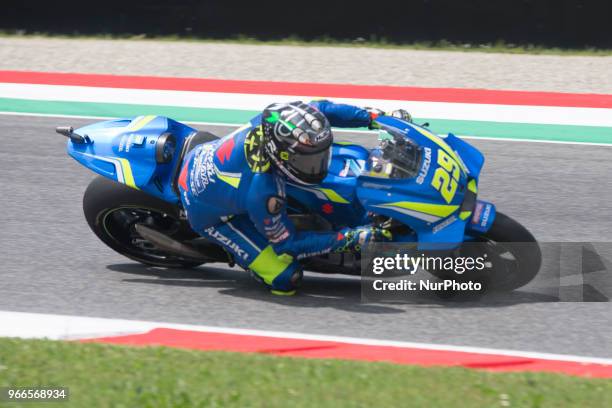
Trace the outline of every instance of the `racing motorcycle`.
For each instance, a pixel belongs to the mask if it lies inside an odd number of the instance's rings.
[[[329,173],[320,185],[287,184],[288,212],[298,230],[328,230],[363,225],[365,220],[391,231],[394,242],[419,245],[422,249],[435,244],[446,246],[456,254],[467,243],[477,243],[495,267],[482,272],[488,289],[506,291],[521,287],[533,279],[541,265],[541,251],[533,235],[515,220],[497,211],[495,204],[478,199],[478,181],[485,157],[476,148],[452,134],[442,137],[431,132],[426,124],[422,126],[390,116],[380,116],[374,122],[379,131],[378,145],[371,149],[349,142],[333,143]],[[55,131],[67,137],[67,153],[81,164],[100,175],[91,182],[84,193],[83,206],[85,217],[92,231],[108,246],[122,255],[144,264],[165,267],[194,267],[205,263],[222,262],[233,264],[231,257],[219,246],[205,239],[190,228],[180,202],[177,180],[184,156],[198,145],[216,140],[217,136],[205,131],[200,131],[164,116],[140,116],[135,118],[103,121],[79,128],[59,127]],[[320,255],[303,260],[305,270],[327,273],[361,274],[361,254],[348,252]]]

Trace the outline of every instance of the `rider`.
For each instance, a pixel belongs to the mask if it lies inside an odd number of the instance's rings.
[[[297,232],[287,214],[285,186],[287,182],[304,185],[318,184],[326,177],[330,160],[333,137],[330,125],[341,127],[373,127],[373,120],[383,111],[323,101],[307,103],[298,102],[272,104],[243,127],[217,141],[199,145],[186,156],[179,178],[181,197],[188,219],[193,229],[205,237],[221,245],[240,266],[250,271],[270,288],[273,294],[292,295],[301,282],[302,274],[299,259],[331,252],[357,250],[362,245],[371,241],[384,239],[388,232],[369,226],[347,228],[332,232]],[[395,111],[392,115],[412,120],[407,111]]]

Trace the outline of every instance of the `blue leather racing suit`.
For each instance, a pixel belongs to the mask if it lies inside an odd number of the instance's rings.
[[[219,140],[199,145],[186,156],[179,177],[179,186],[181,199],[193,230],[224,247],[239,265],[253,272],[276,293],[292,293],[297,277],[301,278],[301,270],[298,260],[310,256],[318,255],[338,250],[346,245],[345,235],[339,232],[297,232],[286,212],[285,176],[273,166],[263,151],[262,138],[261,115],[257,115],[246,125]],[[358,107],[326,101],[310,102],[327,117],[333,127],[368,127],[371,122],[369,112]]]

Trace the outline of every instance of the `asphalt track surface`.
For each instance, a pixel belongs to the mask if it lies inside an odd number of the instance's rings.
[[[65,124],[79,126],[95,120],[0,115],[0,310],[62,314],[159,321],[230,327],[510,349],[612,358],[612,305],[608,302],[559,302],[545,290],[527,287],[495,302],[470,302],[419,300],[405,304],[365,304],[360,301],[360,284],[358,278],[332,275],[307,274],[302,290],[296,297],[274,297],[241,270],[217,264],[190,270],[174,270],[145,267],[115,253],[100,242],[89,229],[82,214],[81,201],[84,190],[94,175],[66,155],[64,138],[52,132],[55,126]],[[612,241],[612,147],[480,140],[473,142],[487,157],[479,192],[483,198],[495,202],[500,210],[522,222],[542,241]],[[364,133],[351,135],[351,139],[372,146],[374,137]],[[221,135],[230,128],[198,126]]]

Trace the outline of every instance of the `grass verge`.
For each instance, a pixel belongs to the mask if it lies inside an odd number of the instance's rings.
[[[612,407],[612,381],[539,373],[494,373],[457,368],[430,368],[350,361],[302,359],[255,354],[192,351],[158,347],[137,348],[108,345],[0,338],[0,387],[58,386],[71,389],[68,402],[53,404],[40,402],[41,406],[106,407],[209,407],[213,406],[262,407],[397,407],[402,406],[525,407]],[[28,402],[21,405],[29,407],[38,405]]]
[[[312,39],[305,39],[295,36],[276,39],[265,39],[241,35],[223,39],[176,35],[124,34],[83,34],[79,33],[69,34],[61,34],[46,32],[27,32],[22,30],[12,31],[0,30],[0,37],[29,38],[55,38],[85,40],[90,39],[115,40],[130,40],[141,41],[145,40],[166,41],[177,41],[258,45],[318,46],[331,47],[361,47],[391,49],[401,49],[441,51],[478,52],[495,53],[553,55],[612,56],[612,49],[605,49],[592,47],[576,48],[570,48],[550,47],[533,44],[516,44],[499,41],[492,43],[451,42],[446,40],[432,41],[418,41],[406,43],[398,43],[385,38],[374,38],[336,39],[328,37],[323,37]]]

